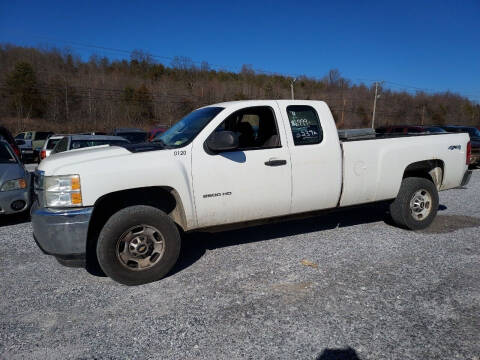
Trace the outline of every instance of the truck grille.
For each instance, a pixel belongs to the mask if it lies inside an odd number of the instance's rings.
[[[43,196],[42,197],[44,178],[44,172],[37,169],[34,174],[34,188],[33,201],[37,201],[37,203],[41,206],[42,206],[42,202]]]

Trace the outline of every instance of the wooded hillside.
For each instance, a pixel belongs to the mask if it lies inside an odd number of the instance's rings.
[[[167,65],[157,62],[150,55],[134,50],[129,59],[112,61],[105,57],[93,56],[87,62],[67,50],[31,48],[0,44],[0,120],[14,131],[42,129],[60,132],[107,130],[117,127],[141,127],[147,129],[160,124],[171,124],[193,109],[208,104],[230,100],[251,99],[290,99],[290,78],[286,76],[260,73],[253,70],[251,66],[244,65],[239,73],[211,68],[208,63],[197,64],[186,58],[176,58]],[[377,104],[376,125],[399,124],[480,124],[480,106],[455,93],[397,92],[383,87]],[[325,70],[326,74],[323,79],[315,79],[304,76],[298,77],[295,83],[295,98],[326,100],[330,106],[339,127],[350,128],[370,126],[375,86],[355,84],[341,76],[339,70]]]

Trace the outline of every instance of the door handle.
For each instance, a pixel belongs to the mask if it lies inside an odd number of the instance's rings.
[[[287,161],[285,160],[273,158],[271,158],[263,164],[267,165],[265,166],[282,166],[287,164]]]

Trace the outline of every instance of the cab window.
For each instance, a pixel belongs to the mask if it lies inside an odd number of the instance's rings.
[[[230,115],[217,127],[215,131],[231,131],[237,133],[239,137],[239,146],[238,150],[250,150],[257,149],[281,147],[281,144],[278,129],[273,109],[268,106],[257,106],[239,110]]]
[[[313,107],[302,105],[292,105],[287,107],[287,113],[289,120],[295,145],[308,145],[321,143],[323,139],[323,133],[317,113]]]
[[[67,151],[68,143],[68,137],[64,137],[59,141],[53,150],[52,153],[58,153],[62,152]]]

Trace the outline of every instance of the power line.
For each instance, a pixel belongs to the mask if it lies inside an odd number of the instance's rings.
[[[88,48],[90,48],[112,52],[121,53],[131,55],[136,49],[132,50],[128,50],[108,47],[97,45],[84,43],[80,42],[49,37],[37,35],[28,35],[35,38],[58,42],[62,42],[66,44]],[[233,71],[234,67],[225,65],[211,63],[206,61],[202,61],[194,60],[189,57],[183,56],[169,56],[153,54],[145,51],[144,55],[157,59],[169,60],[172,61],[186,59],[190,61],[195,64],[201,65],[205,63],[216,68],[220,70],[225,69],[230,69]],[[258,73],[264,74],[275,75],[280,75],[288,77],[304,76],[306,75],[295,74],[291,74],[275,72],[256,68],[252,68],[252,70]]]
[[[94,49],[131,55],[136,50],[128,50],[103,46],[75,41],[49,37],[40,35],[21,33],[24,35],[35,38],[48,40],[54,42],[60,42],[71,45]],[[405,90],[413,89],[409,91],[421,91],[429,93],[445,93],[449,92],[463,94],[463,96],[470,96],[475,97],[480,95],[480,92],[471,92],[471,90],[462,89],[450,90],[442,90],[430,88],[424,88],[412,85],[403,84],[387,80],[383,80],[384,82],[398,87]],[[256,73],[279,76],[290,78],[300,78],[305,77],[309,79],[316,80],[323,78],[323,76],[301,74],[285,73],[277,72],[256,68],[252,68]],[[153,58],[173,61],[181,59],[187,59],[193,63],[202,65],[205,61],[194,60],[188,57],[177,56],[175,57],[144,52],[145,55]],[[229,69],[233,72],[238,69],[229,65],[230,66],[205,62],[210,66],[217,68],[217,70],[225,70]],[[377,79],[355,78],[354,80],[371,82],[373,84],[381,80]]]

